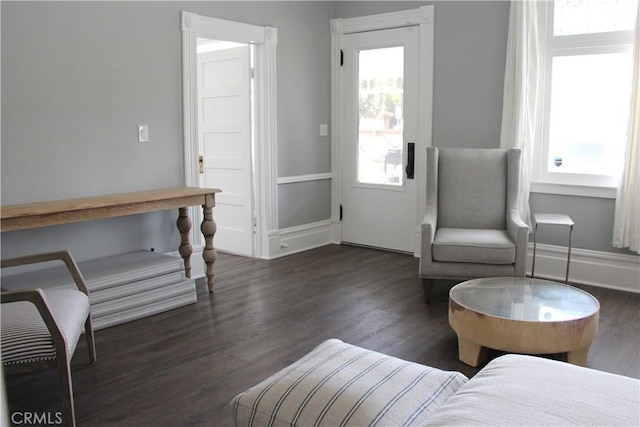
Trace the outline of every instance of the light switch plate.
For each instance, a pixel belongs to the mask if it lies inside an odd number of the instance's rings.
[[[321,124],[320,127],[320,136],[328,136],[328,125],[326,124]]]
[[[149,142],[149,130],[148,125],[139,125],[138,128],[138,141],[142,143],[143,142]]]

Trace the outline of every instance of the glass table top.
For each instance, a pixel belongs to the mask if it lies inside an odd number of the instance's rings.
[[[587,317],[599,311],[599,301],[586,292],[574,287],[554,282],[532,278],[508,277],[474,279],[459,284],[450,289],[450,300],[472,311],[496,317],[522,321],[551,322],[573,320]]]

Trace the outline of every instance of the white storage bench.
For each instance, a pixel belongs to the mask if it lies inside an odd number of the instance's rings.
[[[154,252],[141,250],[93,260],[79,262],[78,266],[87,284],[91,308],[93,325],[96,330],[138,319],[197,302],[195,281],[185,277],[182,259]],[[75,287],[73,280],[64,266],[60,265],[42,270],[26,272],[2,277],[2,290],[15,290],[23,288],[42,288],[45,293],[49,290],[61,287]]]

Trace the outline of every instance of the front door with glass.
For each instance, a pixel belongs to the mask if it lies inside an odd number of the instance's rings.
[[[417,165],[413,161],[417,149],[422,149],[417,140],[419,30],[416,26],[387,30],[374,31],[345,35],[344,42],[343,89],[342,93],[345,117],[341,148],[342,168],[343,241],[358,244],[408,252],[414,252],[414,230],[417,224],[416,217],[417,187],[415,178]]]

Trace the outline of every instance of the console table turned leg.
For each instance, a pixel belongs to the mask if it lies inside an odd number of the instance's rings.
[[[192,225],[187,206],[179,209],[179,216],[177,220],[177,227],[180,233],[181,239],[181,243],[179,247],[179,253],[184,261],[185,274],[189,279],[191,276],[191,266],[190,259],[193,249],[189,239],[189,235]]]
[[[214,288],[214,263],[216,259],[216,252],[213,245],[213,238],[215,234],[217,226],[213,219],[212,207],[210,206],[203,205],[203,220],[201,226],[201,231],[205,239],[205,246],[203,252],[203,257],[206,267],[207,284],[210,292],[213,292]]]

